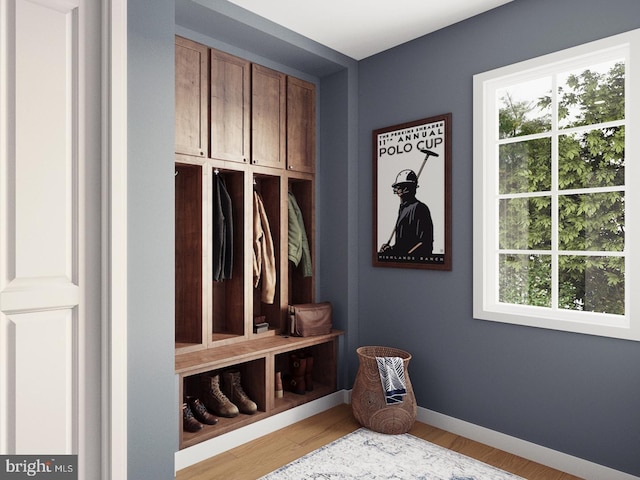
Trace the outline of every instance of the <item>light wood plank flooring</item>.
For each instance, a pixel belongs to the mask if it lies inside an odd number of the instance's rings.
[[[178,472],[176,480],[254,480],[296,459],[361,427],[352,416],[351,406],[344,404],[331,409],[194,465]],[[453,434],[422,423],[417,421],[409,433],[413,435],[531,480],[581,480],[576,477]]]

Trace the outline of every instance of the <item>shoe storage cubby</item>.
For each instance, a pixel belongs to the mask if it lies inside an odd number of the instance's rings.
[[[202,429],[196,432],[187,432],[183,430],[180,444],[180,448],[185,448],[196,444],[202,441],[236,429],[259,420],[265,418],[267,409],[267,400],[265,388],[265,358],[260,358],[255,360],[231,366],[209,370],[193,375],[183,377],[181,398],[194,397],[206,404],[209,393],[207,384],[213,376],[217,376],[219,380],[219,386],[224,395],[231,400],[230,387],[225,380],[225,372],[237,371],[241,380],[242,388],[246,394],[257,406],[257,413],[249,414],[240,412],[236,416],[229,418],[216,414],[210,406],[207,411],[216,417],[219,422],[214,425],[203,425]]]
[[[179,415],[194,413],[183,405],[183,399],[203,396],[202,377],[218,377],[218,382],[231,372],[239,376],[243,391],[258,408],[254,414],[241,413],[231,419],[220,415],[216,424],[184,423],[180,435],[181,450],[336,391],[337,343],[343,332],[336,330],[326,335],[302,338],[290,336],[288,305],[315,302],[315,116],[315,85],[183,38],[176,37],[175,290],[175,364],[180,386]],[[292,374],[291,355],[303,355],[313,359],[313,369],[308,373],[313,389],[276,395],[276,371],[286,378]],[[292,248],[289,236],[291,228],[297,232]],[[295,205],[293,218],[289,216],[290,204]]]
[[[275,356],[275,372],[280,372],[284,391],[282,397],[275,397],[273,409],[274,413],[286,410],[334,392],[336,388],[336,380],[334,372],[336,368],[336,342],[325,342],[305,348],[279,354]],[[295,361],[303,361],[307,364],[301,367],[305,370],[304,379],[304,387],[297,391],[298,384],[295,378]]]
[[[261,336],[246,342],[226,345],[211,349],[176,356],[176,371],[180,378],[180,406],[179,415],[182,416],[182,399],[187,396],[203,396],[202,386],[202,376],[218,374],[222,377],[225,371],[236,370],[240,372],[242,388],[252,401],[257,404],[258,411],[253,415],[240,414],[233,418],[226,418],[213,414],[219,419],[216,425],[208,425],[198,432],[188,432],[181,428],[180,450],[215,437],[324,396],[336,391],[337,346],[338,338],[343,332],[334,329],[330,334],[313,337],[292,337],[281,335]],[[302,352],[313,358],[313,368],[311,373],[313,380],[313,390],[300,394],[285,390],[281,398],[276,397],[276,372],[280,372],[284,383],[291,373],[290,354],[298,355]]]

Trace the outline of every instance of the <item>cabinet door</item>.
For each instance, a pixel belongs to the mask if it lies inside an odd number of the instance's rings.
[[[250,136],[250,63],[243,59],[212,49],[211,54],[211,157],[224,160],[247,162],[249,158]]]
[[[176,37],[175,58],[175,147],[176,153],[206,157],[208,153],[208,107],[208,48],[204,46],[180,37]]]
[[[292,77],[288,77],[287,84],[287,169],[296,171],[313,173],[315,169],[315,151],[316,147],[315,140],[315,85],[311,83]]]
[[[284,168],[285,164],[286,146],[286,75],[253,63],[252,74],[252,134],[251,138],[252,150],[252,164],[280,168]]]

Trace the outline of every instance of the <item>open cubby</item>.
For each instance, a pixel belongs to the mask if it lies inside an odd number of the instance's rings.
[[[206,427],[197,433],[184,432],[181,428],[180,449],[185,448],[218,436],[272,415],[322,397],[336,391],[336,379],[337,345],[338,337],[344,332],[335,330],[329,334],[313,337],[293,337],[277,335],[256,338],[248,341],[224,345],[214,348],[176,356],[176,371],[180,378],[180,394],[182,399],[185,395],[197,396],[203,394],[200,385],[202,375],[220,373],[232,369],[240,370],[243,389],[258,406],[258,412],[253,415],[241,414],[234,418],[219,418],[218,424]],[[289,353],[303,351],[314,357],[313,377],[314,381],[314,389],[301,395],[286,391],[282,398],[275,398],[275,371],[289,373]]]
[[[223,181],[231,201],[233,216],[232,226],[233,236],[232,250],[233,254],[232,273],[231,278],[215,280],[212,276],[208,279],[211,285],[211,309],[212,334],[211,341],[215,342],[245,335],[245,296],[244,292],[245,278],[244,267],[246,255],[244,246],[246,233],[244,228],[245,194],[245,173],[241,171],[219,169],[221,168],[213,168],[212,183],[216,182],[218,177]],[[212,221],[211,236],[215,233],[216,226]]]
[[[254,174],[253,186],[255,193],[259,195],[262,200],[269,226],[274,251],[276,280],[275,287],[275,293],[272,304],[262,301],[262,286],[264,280],[260,278],[256,287],[254,278],[253,301],[253,320],[263,317],[265,322],[269,323],[269,330],[273,333],[282,331],[283,313],[281,306],[281,296],[282,278],[280,265],[283,245],[281,236],[282,226],[281,210],[282,206],[282,193],[281,184],[282,180],[280,176]]]
[[[315,240],[314,196],[313,181],[306,179],[290,178],[288,180],[288,186],[289,192],[293,194],[302,214],[312,259],[315,258],[314,251],[315,251],[314,238]],[[313,302],[314,280],[315,275],[305,276],[301,264],[295,266],[292,261],[288,261],[288,304],[300,304]],[[312,273],[315,269],[315,265],[312,260]]]
[[[247,396],[257,404],[258,410],[255,414],[249,415],[241,413],[237,416],[232,418],[226,418],[214,414],[218,420],[217,425],[205,425],[200,432],[188,432],[182,431],[181,449],[252,423],[263,418],[267,409],[267,399],[265,389],[265,358],[259,358],[254,360],[237,364],[229,367],[211,370],[182,378],[182,397],[191,396],[198,398],[203,402],[206,395],[206,389],[202,384],[204,376],[219,375],[221,390],[229,397],[228,388],[224,381],[224,372],[235,370],[240,371],[241,383],[242,387]]]
[[[175,340],[177,349],[185,349],[202,347],[203,341],[203,262],[203,233],[202,212],[203,175],[201,166],[176,163],[175,169],[175,207],[176,211],[175,232],[175,282],[176,286],[175,317]]]
[[[276,355],[274,361],[274,372],[280,372],[283,379],[284,389],[284,394],[282,398],[276,398],[274,402],[274,411],[279,412],[303,404],[336,391],[336,379],[335,375],[336,365],[336,342],[324,342]],[[312,378],[313,390],[306,389],[304,394],[296,393],[286,386],[292,374],[290,358],[292,354],[303,356],[307,359],[313,358]]]

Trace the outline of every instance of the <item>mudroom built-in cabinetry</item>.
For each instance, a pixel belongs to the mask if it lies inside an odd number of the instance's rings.
[[[179,416],[198,416],[213,381],[227,398],[246,406],[245,412],[227,416],[216,415],[215,423],[196,422],[181,430],[180,449],[185,448],[336,391],[337,345],[341,331],[333,329],[330,334],[310,337],[289,336],[288,305],[315,302],[315,161],[316,105],[315,84],[176,36],[176,70],[175,255],[175,325],[176,367],[180,388]],[[289,216],[293,203],[301,219],[309,248],[309,261],[289,258]],[[306,388],[298,392],[287,383],[302,359],[306,359]]]

